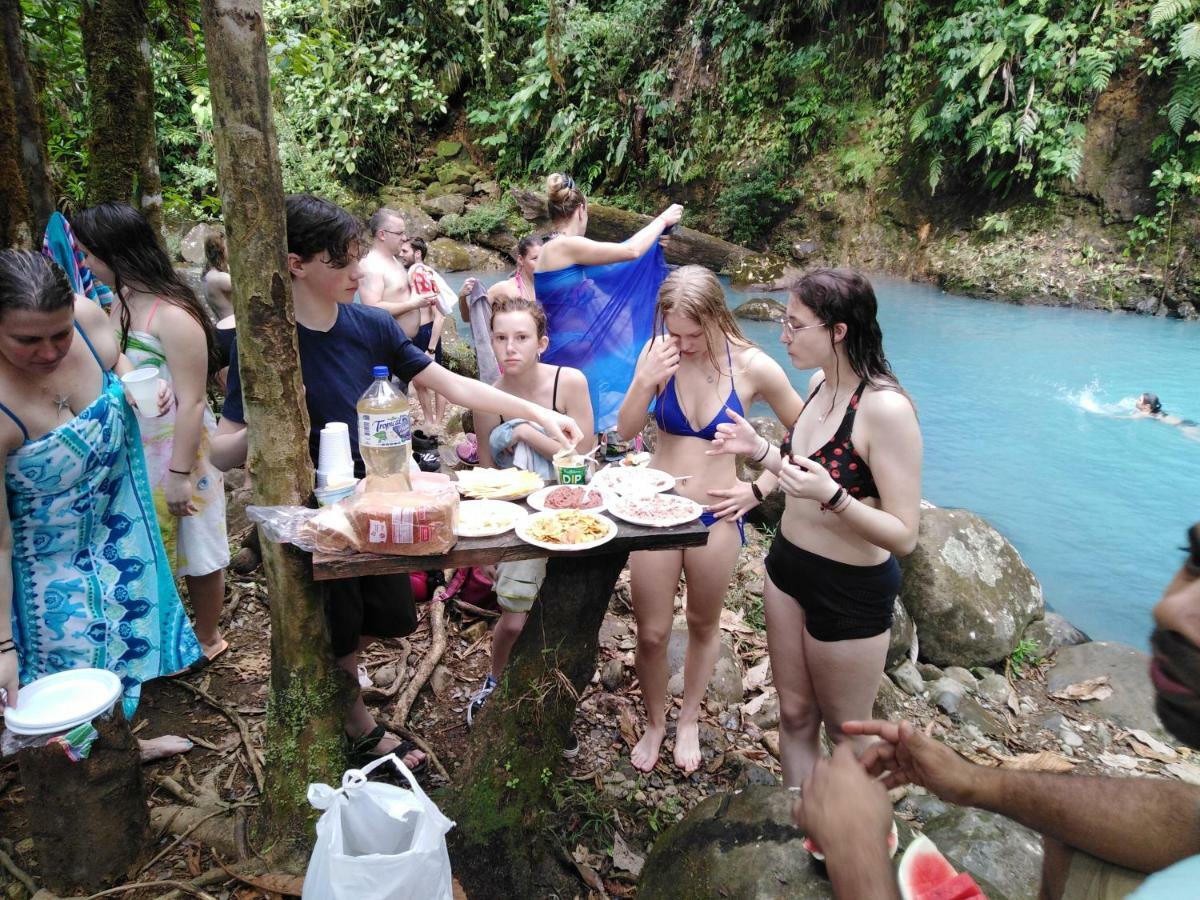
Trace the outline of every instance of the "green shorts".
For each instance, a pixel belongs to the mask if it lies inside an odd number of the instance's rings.
[[[1107,862],[1077,850],[1073,852],[1062,900],[1122,900],[1139,887],[1148,876]]]
[[[527,614],[531,610],[546,576],[546,558],[498,564],[496,570],[495,590],[499,606],[507,612]]]

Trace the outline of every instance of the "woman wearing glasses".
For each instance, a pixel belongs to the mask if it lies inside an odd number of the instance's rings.
[[[921,487],[922,440],[913,403],[900,386],[884,354],[873,289],[862,275],[850,269],[817,269],[798,279],[791,289],[782,339],[794,367],[814,370],[805,404],[782,447],[774,448],[739,416],[718,427],[711,452],[739,454],[758,459],[777,477],[788,498],[779,530],[767,557],[764,599],[770,657],[780,705],[782,765],[785,785],[799,786],[818,758],[820,724],[836,744],[847,739],[840,726],[847,720],[870,718],[885,660],[901,573],[895,556],[910,553],[917,541]]]
[[[630,440],[646,423],[647,409],[652,403],[658,438],[651,466],[678,476],[692,476],[676,490],[707,507],[701,521],[710,529],[706,546],[691,549],[635,552],[630,558],[632,600],[637,624],[636,666],[647,718],[646,729],[631,755],[634,767],[648,773],[657,763],[666,728],[667,653],[680,574],[686,575],[688,640],[684,669],[684,690],[673,753],[676,766],[689,775],[701,764],[698,728],[699,711],[720,650],[719,614],[743,541],[742,517],[775,487],[775,475],[763,474],[755,484],[738,480],[733,457],[708,453],[718,428],[746,410],[761,397],[783,422],[795,421],[803,405],[782,367],[743,337],[725,302],[722,286],[714,274],[702,266],[686,266],[673,271],[660,285],[652,338],[641,351],[632,384],[620,408],[617,427],[622,440]]]

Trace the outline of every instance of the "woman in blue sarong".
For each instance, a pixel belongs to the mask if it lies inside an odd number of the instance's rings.
[[[662,234],[681,220],[683,207],[675,203],[623,243],[598,242],[585,237],[588,221],[588,202],[569,175],[554,173],[547,180],[547,206],[553,230],[543,246],[534,277],[536,296],[546,313],[551,341],[542,362],[581,369],[589,380],[596,432],[603,433],[615,427],[618,411],[631,382],[640,349],[650,337],[659,287],[668,272],[658,241]]]
[[[38,253],[0,250],[0,450],[6,458],[6,490],[0,506],[0,689],[0,704],[19,704],[18,686],[55,672],[87,667],[111,670],[122,680],[125,716],[136,711],[143,682],[180,671],[196,661],[201,652],[174,585],[157,526],[137,425],[113,367],[129,365],[119,354],[108,317],[88,299],[74,296],[64,271]],[[189,741],[168,736],[141,742],[144,759],[189,749]]]

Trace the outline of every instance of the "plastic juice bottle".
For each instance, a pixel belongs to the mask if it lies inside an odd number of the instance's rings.
[[[357,402],[359,449],[368,475],[388,476],[400,475],[408,482],[412,432],[412,426],[408,399],[391,386],[389,379],[389,369],[385,366],[375,366],[372,372],[374,380]]]

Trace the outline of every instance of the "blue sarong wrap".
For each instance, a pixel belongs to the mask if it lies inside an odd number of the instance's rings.
[[[588,380],[595,419],[595,432],[602,433],[615,427],[619,409],[630,386],[641,348],[651,337],[657,294],[669,270],[658,241],[644,254],[635,260],[596,266],[575,266],[535,274],[535,295],[545,310],[550,343],[541,360],[546,363],[582,369]]]
[[[112,301],[112,290],[95,278],[89,268],[83,264],[84,254],[80,249],[66,218],[56,211],[51,216],[47,224],[42,247],[42,253],[54,261],[66,272],[74,292],[87,297],[107,310]]]

